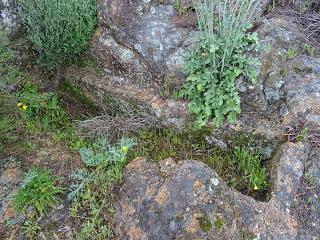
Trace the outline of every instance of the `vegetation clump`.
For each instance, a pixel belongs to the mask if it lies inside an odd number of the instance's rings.
[[[107,210],[110,215],[114,212],[110,200],[112,196],[112,190],[116,183],[120,181],[122,177],[122,171],[127,161],[127,152],[135,143],[129,139],[123,139],[116,145],[110,145],[106,139],[101,138],[88,147],[80,149],[80,155],[86,167],[77,171],[72,174],[73,184],[70,189],[69,199],[73,201],[70,211],[70,214],[76,222],[79,216],[86,215],[86,221],[83,223],[77,223],[81,226],[79,232],[75,233],[77,239],[92,239],[92,235],[99,239],[107,239],[112,237],[112,232],[108,225],[108,222],[103,217],[106,213],[103,211]]]
[[[232,187],[246,194],[259,198],[267,192],[269,186],[268,179],[268,171],[266,166],[263,166],[261,155],[255,145],[259,142],[257,137],[243,135],[232,139],[233,143],[229,144],[228,149],[224,150],[216,146],[212,146],[204,139],[208,132],[205,128],[200,131],[183,131],[181,132],[166,128],[161,129],[153,128],[141,132],[137,140],[137,145],[129,151],[129,158],[132,159],[136,157],[142,156],[151,161],[160,161],[167,158],[172,158],[177,161],[184,160],[196,160],[201,161],[207,164],[212,168]],[[267,144],[262,141],[262,145]]]
[[[254,9],[256,5],[259,1],[249,0],[238,0],[234,1],[228,0],[222,2],[217,0],[195,0],[195,8],[198,18],[198,24],[201,31],[199,35],[198,40],[193,49],[187,55],[185,61],[185,69],[188,76],[185,86],[181,91],[181,96],[189,99],[189,111],[196,115],[195,127],[200,128],[204,126],[210,118],[213,118],[216,126],[220,127],[226,117],[229,122],[234,123],[241,111],[240,104],[240,98],[236,86],[236,79],[242,76],[246,77],[253,83],[256,81],[257,73],[255,69],[259,61],[256,59],[247,55],[248,52],[257,49],[258,45],[258,37],[256,33],[248,32],[252,26],[251,22]],[[214,13],[217,8],[218,12],[218,20]]]
[[[46,70],[59,72],[62,67],[77,60],[81,52],[86,49],[97,22],[96,13],[96,1],[92,0],[70,0],[66,1],[54,0],[19,0],[21,10],[20,13],[22,21],[27,29],[29,39],[32,43],[37,56],[37,63]]]
[[[3,31],[0,31],[0,91],[4,91],[9,84],[15,84],[24,79],[24,74],[19,69],[19,68],[12,64],[14,63],[16,57],[14,51],[11,47],[11,44],[7,34]]]
[[[53,207],[58,204],[59,201],[57,195],[62,192],[62,188],[55,184],[57,180],[49,171],[45,170],[41,170],[36,168],[31,168],[27,174],[20,189],[14,196],[14,205],[16,210],[20,212],[25,211],[30,207],[33,207],[42,217],[48,207]]]

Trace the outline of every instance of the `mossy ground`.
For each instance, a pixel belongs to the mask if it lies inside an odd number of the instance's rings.
[[[261,200],[265,199],[268,191],[268,187],[263,188],[255,191],[248,183],[247,178],[244,174],[236,157],[234,151],[235,147],[243,147],[258,155],[257,143],[262,141],[258,140],[258,136],[240,134],[233,136],[225,136],[225,140],[229,143],[228,149],[224,150],[216,146],[211,146],[204,137],[210,135],[210,129],[204,129],[196,132],[189,130],[180,131],[169,128],[152,128],[142,131],[137,137],[137,142],[138,144],[133,150],[129,151],[129,159],[133,159],[137,157],[142,156],[151,161],[159,161],[168,158],[172,158],[177,161],[186,160],[197,160],[205,163],[212,168],[232,187],[244,193],[252,196]],[[261,168],[264,163],[261,162]],[[232,137],[232,143],[230,140]]]

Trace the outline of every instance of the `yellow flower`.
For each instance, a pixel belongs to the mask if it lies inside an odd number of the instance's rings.
[[[127,151],[127,146],[123,146],[122,149],[126,154]]]
[[[255,191],[259,190],[259,189],[255,184],[254,189]]]
[[[22,103],[18,103],[17,106],[19,108],[20,108],[24,105]]]
[[[25,112],[27,110],[27,106],[25,104],[23,107],[22,105],[22,108]]]

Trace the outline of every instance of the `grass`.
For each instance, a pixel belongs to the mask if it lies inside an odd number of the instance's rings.
[[[196,160],[201,161],[207,164],[212,168],[232,187],[244,193],[255,196],[264,193],[269,189],[267,168],[262,165],[262,161],[258,150],[251,149],[257,149],[255,145],[258,141],[257,137],[253,136],[240,135],[231,137],[233,141],[228,150],[225,151],[215,146],[210,146],[207,142],[204,137],[209,134],[208,129],[195,132],[187,131],[181,132],[166,128],[161,129],[153,128],[141,132],[137,140],[137,145],[128,153],[129,159],[133,159],[137,157],[142,156],[151,161],[159,161],[168,158],[172,158],[177,161],[184,160]],[[230,140],[226,138],[226,143]]]

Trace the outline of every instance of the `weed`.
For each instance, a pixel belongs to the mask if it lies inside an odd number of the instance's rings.
[[[305,141],[308,134],[308,130],[307,128],[303,128],[299,133],[296,140],[298,141],[296,142],[301,142]]]
[[[256,67],[259,61],[245,54],[248,51],[256,50],[258,45],[258,37],[256,33],[249,33],[248,30],[253,26],[249,23],[252,18],[252,12],[254,8],[259,1],[227,0],[222,3],[216,0],[198,0],[194,3],[197,14],[199,27],[202,32],[199,36],[197,43],[189,54],[187,54],[185,61],[185,70],[188,75],[186,85],[181,91],[181,97],[187,97],[189,100],[189,111],[195,114],[197,118],[194,127],[199,128],[205,126],[209,119],[213,118],[216,126],[220,127],[223,123],[225,116],[229,122],[234,123],[241,111],[240,104],[240,98],[235,86],[235,82],[238,77],[242,75],[248,78],[251,82],[255,82],[257,77]],[[214,26],[215,18],[214,13],[214,9],[218,9],[219,18],[217,22],[217,26]]]
[[[43,216],[45,212],[48,207],[53,207],[58,204],[59,201],[57,195],[62,192],[62,188],[55,185],[57,180],[49,171],[32,168],[27,174],[19,191],[15,194],[13,199],[14,205],[16,210],[20,212],[26,211],[30,207],[34,207],[37,212],[42,216]]]
[[[306,54],[310,56],[314,56],[315,55],[315,51],[316,51],[314,47],[309,44],[305,44],[303,48],[303,50]]]
[[[40,93],[36,86],[26,82],[14,95],[18,103],[17,105],[21,118],[16,120],[16,124],[20,125],[24,130],[31,134],[47,132],[45,133],[50,133],[55,141],[64,141],[73,149],[78,149],[84,145],[84,141],[77,133],[74,127],[59,103],[57,96],[53,93]]]
[[[32,220],[28,220],[24,222],[23,229],[25,235],[30,239],[31,239],[36,236],[37,236],[38,232],[42,229],[41,228],[37,223]]]
[[[285,55],[283,57],[283,61],[287,61],[293,59],[298,56],[298,48],[295,46],[291,46],[287,51]]]
[[[31,131],[36,129],[41,131],[47,129],[52,128],[56,129],[62,126],[67,120],[66,116],[58,102],[57,98],[54,94],[50,93],[44,93],[40,94],[36,86],[31,84],[26,84],[18,91],[16,95],[18,100],[18,107],[21,111],[22,115],[25,120],[26,126]]]
[[[126,162],[126,157],[128,149],[133,145],[133,141],[128,139],[123,139],[116,145],[111,145],[104,139],[98,139],[96,142],[85,148],[80,149],[81,158],[87,167],[88,168],[79,170],[71,175],[73,181],[68,198],[74,200],[70,209],[70,214],[76,219],[80,211],[81,213],[85,212],[87,216],[87,220],[81,224],[81,230],[76,235],[77,239],[91,239],[93,235],[98,239],[107,239],[112,236],[112,232],[104,218],[102,217],[103,211],[107,209],[111,215],[112,213],[112,209],[108,200],[110,200],[110,194],[113,187],[122,177],[122,170]]]
[[[254,154],[246,149],[247,148],[240,147],[236,147],[234,151],[234,156],[239,163],[239,167],[243,173],[243,181],[247,184],[249,185],[247,189],[252,189],[256,191],[260,189],[265,189],[268,187],[267,178],[268,176],[267,171],[265,167],[261,167],[261,160],[259,156],[259,155]]]

